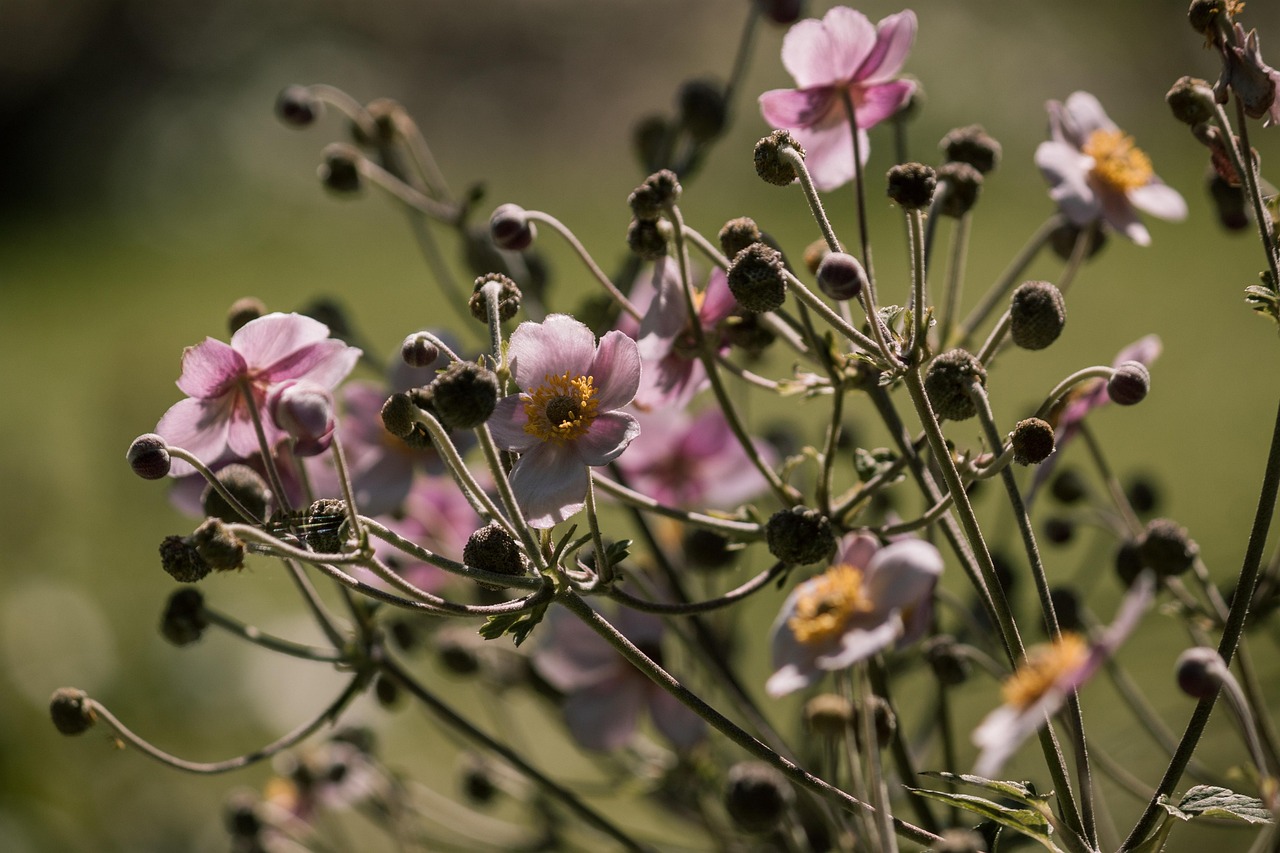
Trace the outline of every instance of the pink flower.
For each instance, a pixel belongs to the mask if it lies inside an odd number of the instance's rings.
[[[1003,686],[1004,704],[987,715],[973,732],[972,740],[981,751],[974,770],[975,775],[991,778],[1026,738],[1032,734],[1062,707],[1069,695],[1086,682],[1131,632],[1154,596],[1154,576],[1147,570],[1137,578],[1126,596],[1112,625],[1093,643],[1076,634],[1065,632],[1052,643],[1029,650],[1025,660]]]
[[[532,663],[538,674],[564,695],[563,710],[571,738],[586,749],[605,751],[624,747],[636,733],[641,710],[646,708],[656,728],[677,748],[688,749],[706,736],[703,720],[634,667],[584,623],[559,607],[550,612],[541,635],[547,639],[533,652]],[[651,659],[662,663],[661,644],[663,625],[659,617],[622,608],[611,620],[616,628]]]
[[[767,489],[767,481],[747,457],[719,408],[710,407],[693,418],[681,410],[637,414],[642,432],[618,463],[626,476],[629,486],[661,503],[671,506],[729,508]],[[772,449],[761,444],[757,449],[771,466],[775,460]]]
[[[775,671],[765,685],[770,696],[782,696],[815,683],[824,672],[842,670],[894,644],[905,644],[921,637],[927,626],[932,592],[943,569],[942,557],[934,546],[919,539],[901,539],[882,547],[873,537],[861,533],[845,537],[834,564],[828,570],[800,584],[785,601],[772,629],[772,648]]]
[[[552,314],[543,323],[523,322],[511,336],[508,351],[516,384],[524,391],[501,399],[488,424],[499,447],[521,454],[510,475],[513,489],[531,527],[549,528],[582,509],[589,483],[587,467],[604,465],[617,458],[640,431],[635,417],[617,410],[633,400],[641,379],[641,362],[635,341],[618,331],[607,332],[597,346],[593,333],[583,324],[569,315]]]
[[[1280,73],[1266,64],[1261,57],[1259,39],[1256,30],[1250,30],[1246,36],[1242,25],[1237,22],[1231,28],[1231,40],[1223,46],[1224,65],[1222,75],[1213,88],[1223,104],[1227,101],[1227,87],[1232,88],[1241,100],[1247,115],[1252,118],[1264,118],[1263,127],[1280,124]]]
[[[292,380],[305,380],[324,389],[332,389],[352,371],[361,351],[329,336],[329,329],[320,322],[298,314],[271,313],[247,323],[233,335],[229,345],[211,338],[184,351],[178,387],[189,396],[168,409],[154,430],[169,443],[188,450],[210,466],[231,457],[245,459],[259,451],[259,443],[250,415],[250,405],[257,411],[270,448],[289,436],[265,412],[266,397],[276,386]],[[171,476],[191,474],[191,466],[174,459]]]
[[[794,25],[783,40],[782,61],[795,80],[798,88],[771,90],[758,98],[763,116],[772,126],[789,130],[806,151],[806,164],[818,189],[831,191],[854,178],[853,139],[842,96],[847,92],[855,108],[861,154],[865,164],[869,146],[865,131],[902,109],[916,88],[913,81],[891,79],[898,73],[914,41],[918,21],[910,9],[884,18],[874,28],[864,14],[845,7],[834,7],[820,20],[808,19]]]
[[[1185,218],[1188,209],[1180,194],[1162,182],[1155,174],[1148,156],[1110,120],[1096,98],[1087,92],[1075,92],[1063,104],[1053,100],[1048,103],[1051,139],[1040,144],[1035,155],[1036,164],[1050,185],[1050,195],[1064,215],[1076,226],[1082,227],[1101,220],[1139,245],[1150,245],[1150,235],[1137,216],[1138,209],[1163,219],[1175,221]]]

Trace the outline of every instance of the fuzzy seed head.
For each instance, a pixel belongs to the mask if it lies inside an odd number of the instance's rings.
[[[1038,350],[1048,347],[1059,337],[1065,324],[1066,315],[1064,298],[1057,287],[1047,281],[1028,281],[1021,284],[1012,294],[1010,306],[1010,333],[1015,344],[1023,349]]]

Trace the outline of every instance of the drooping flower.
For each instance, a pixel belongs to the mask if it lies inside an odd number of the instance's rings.
[[[1139,245],[1150,245],[1150,234],[1137,216],[1139,210],[1167,220],[1179,221],[1187,215],[1186,203],[1178,192],[1165,184],[1155,175],[1149,157],[1135,145],[1132,137],[1122,132],[1107,115],[1096,97],[1086,92],[1075,92],[1063,103],[1051,100],[1047,105],[1050,121],[1050,140],[1039,144],[1035,156],[1035,162],[1050,185],[1050,195],[1064,215],[1078,228],[1101,220]]]
[[[917,539],[900,539],[882,547],[873,537],[863,534],[847,535],[830,569],[800,584],[785,601],[771,631],[774,672],[765,685],[770,696],[781,696],[813,684],[827,671],[842,670],[894,644],[906,644],[920,637],[926,628],[932,592],[944,566],[941,555],[933,545]]]
[[[874,26],[864,14],[840,5],[829,10],[822,20],[808,19],[794,25],[783,40],[782,63],[795,79],[796,88],[767,91],[758,98],[763,116],[774,127],[788,129],[806,151],[806,164],[817,187],[823,191],[837,188],[854,178],[853,139],[844,104],[845,92],[853,104],[857,122],[860,150],[864,164],[868,153],[866,130],[894,114],[905,105],[916,88],[912,80],[895,79],[914,41],[918,21],[910,9],[887,17]]]
[[[987,715],[972,734],[972,740],[981,751],[974,769],[975,775],[991,778],[1022,743],[1062,707],[1068,696],[1086,682],[1133,630],[1154,596],[1154,577],[1149,570],[1137,577],[1126,596],[1112,624],[1093,643],[1076,633],[1064,632],[1053,643],[1030,649],[1025,660],[1003,685],[1004,704]]]
[[[1256,30],[1251,30],[1246,34],[1242,25],[1235,21],[1231,29],[1231,40],[1223,44],[1223,72],[1213,88],[1222,102],[1226,101],[1228,86],[1240,98],[1246,114],[1252,118],[1264,118],[1264,126],[1280,124],[1280,72],[1266,64],[1260,53],[1259,37]]]
[[[562,608],[555,608],[548,616],[541,634],[546,640],[533,651],[532,664],[540,676],[564,694],[563,711],[571,738],[586,749],[606,751],[624,747],[636,733],[642,709],[646,709],[657,730],[677,748],[687,749],[705,737],[705,725],[700,718],[627,661],[588,626]],[[616,628],[651,659],[662,665],[661,642],[664,624],[657,616],[623,608],[609,618]]]
[[[329,336],[328,326],[299,314],[271,313],[250,321],[233,334],[229,344],[210,338],[184,351],[178,387],[189,396],[168,409],[154,430],[170,444],[185,448],[210,466],[230,458],[246,459],[260,450],[250,411],[257,411],[269,448],[288,437],[265,411],[267,397],[276,386],[292,380],[304,380],[325,389],[332,389],[351,372],[361,351]],[[191,466],[174,459],[171,476],[191,474]]]
[[[589,481],[588,467],[607,464],[617,458],[640,431],[635,417],[618,410],[632,401],[641,381],[641,362],[635,341],[618,331],[605,333],[598,345],[589,328],[571,316],[554,313],[541,323],[523,322],[511,336],[508,351],[516,383],[523,391],[501,399],[489,423],[499,447],[521,454],[511,473],[511,485],[531,527],[552,527],[583,508]]]

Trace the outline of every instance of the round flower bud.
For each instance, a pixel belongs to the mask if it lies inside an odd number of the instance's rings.
[[[1066,468],[1058,473],[1050,483],[1050,494],[1055,500],[1068,505],[1075,503],[1087,495],[1088,489],[1083,479],[1075,468]]]
[[[686,81],[680,88],[677,95],[678,111],[682,125],[696,142],[707,142],[719,136],[725,127],[727,116],[727,107],[723,86],[713,81],[703,79]]]
[[[357,337],[354,326],[349,313],[341,302],[331,297],[317,297],[299,309],[299,313],[316,320],[327,326],[331,337],[346,341],[352,340]]]
[[[803,13],[805,4],[804,0],[755,0],[757,6],[764,17],[773,23],[780,25],[790,25],[799,20]]]
[[[820,265],[822,261],[831,251],[828,245],[824,239],[818,239],[808,244],[805,248],[802,258],[805,267],[811,274],[816,276]]]
[[[478,804],[490,803],[501,791],[496,780],[494,770],[486,760],[474,753],[465,756],[460,772],[461,778],[461,787],[465,797],[471,802]]]
[[[362,181],[358,165],[362,158],[359,152],[352,146],[340,143],[334,143],[324,148],[322,165],[318,168],[318,175],[325,186],[336,193],[344,194],[357,192],[362,188]]]
[[[1140,549],[1140,542],[1135,540],[1126,540],[1119,545],[1114,556],[1114,566],[1117,576],[1126,589],[1130,587],[1144,569],[1143,560]]]
[[[1055,432],[1052,425],[1040,418],[1030,418],[1017,422],[1011,436],[1014,462],[1024,465],[1038,464],[1048,458],[1055,449]]]
[[[937,170],[937,180],[946,183],[946,192],[941,201],[938,210],[942,215],[958,218],[971,211],[979,197],[983,182],[982,172],[965,162],[948,162]]]
[[[134,439],[127,452],[127,460],[134,473],[144,479],[152,480],[164,478],[170,472],[171,460],[165,440],[157,434],[146,434]]]
[[[1125,361],[1118,366],[1107,383],[1107,393],[1111,400],[1120,405],[1134,405],[1142,401],[1149,393],[1151,378],[1148,368],[1142,363],[1135,361]]]
[[[246,549],[244,543],[232,534],[223,521],[215,518],[207,518],[190,537],[190,542],[195,548],[200,558],[214,570],[224,571],[242,568]]]
[[[513,576],[523,576],[527,570],[527,560],[519,544],[506,531],[496,524],[491,524],[472,533],[465,544],[463,551],[463,559],[464,563],[475,568],[497,574]]]
[[[1043,526],[1044,535],[1049,543],[1057,545],[1065,545],[1073,539],[1075,531],[1075,525],[1070,519],[1060,516],[1053,516],[1046,519]]]
[[[1065,222],[1051,232],[1049,240],[1050,247],[1058,257],[1065,261],[1070,260],[1073,254],[1078,239],[1083,229],[1068,222]],[[1091,258],[1105,246],[1107,239],[1106,231],[1094,223],[1084,227],[1088,229],[1086,240],[1087,244],[1085,252],[1085,260]]]
[[[266,398],[266,408],[275,425],[294,439],[293,453],[301,457],[316,456],[329,448],[336,425],[334,414],[334,402],[331,392],[323,386],[306,380],[290,380],[273,387]]]
[[[957,828],[949,828],[942,831],[939,841],[934,843],[929,849],[933,853],[980,853],[988,849],[988,844],[982,835],[974,830]]]
[[[1157,484],[1147,477],[1137,476],[1125,487],[1125,494],[1133,510],[1140,514],[1148,513],[1156,509],[1160,502],[1160,497]]]
[[[854,706],[850,700],[837,694],[825,693],[813,697],[804,705],[803,712],[805,722],[808,729],[815,733],[831,739],[839,739],[847,735],[853,724],[855,717]]]
[[[924,381],[925,390],[932,408],[939,419],[964,420],[974,416],[977,410],[966,389],[975,381],[985,387],[986,370],[975,356],[962,349],[954,349],[936,357],[929,366]]]
[[[776,558],[786,564],[801,565],[816,563],[830,558],[834,553],[837,543],[829,519],[818,511],[801,506],[776,511],[768,521],[765,530],[768,550]]]
[[[737,303],[743,310],[762,314],[780,308],[785,302],[786,284],[783,274],[785,267],[780,253],[762,242],[757,242],[740,251],[732,260],[727,273],[728,285]]]
[[[946,134],[939,144],[947,161],[967,164],[982,174],[991,173],[999,163],[1002,152],[1001,146],[995,139],[988,135],[983,127],[977,124],[955,129]]]
[[[440,350],[434,342],[424,336],[415,333],[408,336],[403,341],[400,353],[402,359],[407,366],[418,368],[427,368],[434,364],[440,357]]]
[[[253,469],[243,463],[231,463],[217,472],[216,478],[237,501],[249,515],[251,520],[261,522],[267,518],[271,495],[265,480]],[[202,505],[205,515],[230,523],[237,523],[247,521],[221,494],[210,485],[206,487],[202,495]]]
[[[390,709],[398,705],[402,697],[398,682],[384,674],[380,674],[375,678],[374,687],[374,695],[380,706],[386,709]]]
[[[785,816],[794,801],[794,792],[787,780],[774,768],[762,762],[740,762],[729,769],[727,776],[727,783],[724,802],[727,812],[738,828],[749,833],[765,833],[776,827]]]
[[[1175,670],[1177,683],[1180,689],[1190,697],[1198,699],[1210,698],[1217,694],[1223,682],[1226,665],[1217,651],[1208,647],[1194,647],[1184,651],[1177,660]]]
[[[473,429],[485,423],[492,414],[497,404],[499,389],[497,377],[492,371],[473,362],[452,362],[431,384],[431,398],[443,423],[452,429]]]
[[[1211,37],[1217,18],[1226,12],[1227,0],[1192,0],[1188,12],[1188,21],[1196,31]]]
[[[863,747],[862,728],[862,714],[868,711],[872,714],[872,722],[877,748],[883,750],[891,743],[897,728],[897,720],[895,715],[887,702],[881,697],[872,695],[865,703],[854,710],[854,720],[853,729],[856,743],[860,751]]]
[[[529,247],[536,237],[536,229],[533,223],[529,222],[524,209],[516,204],[501,204],[492,214],[489,223],[489,233],[493,243],[499,248],[510,251],[521,251]]]
[[[842,252],[828,252],[819,264],[816,275],[818,287],[825,295],[837,300],[857,299],[867,283],[867,276],[863,267],[855,256]]]
[[[255,297],[244,297],[235,301],[228,310],[227,320],[229,333],[233,334],[249,322],[262,316],[267,313],[265,304]]]
[[[296,127],[307,127],[323,114],[323,102],[317,98],[309,87],[298,85],[291,85],[284,88],[277,96],[275,107],[276,114],[284,123]]]
[[[50,713],[55,728],[64,735],[70,736],[82,734],[96,723],[96,715],[91,706],[89,698],[84,691],[74,688],[64,688],[56,689],[50,700]]]
[[[415,411],[415,406],[408,393],[398,393],[390,396],[383,405],[380,415],[384,428],[391,434],[402,438],[411,434],[418,425],[414,419]]]
[[[160,629],[163,636],[170,642],[177,646],[184,646],[198,641],[209,624],[203,608],[203,596],[196,588],[187,586],[180,588],[171,594],[162,617]]]
[[[312,503],[307,509],[306,518],[308,531],[305,537],[309,549],[318,553],[335,554],[343,552],[346,542],[346,528],[347,510],[345,501],[335,499],[321,499]]]
[[[1233,184],[1210,168],[1207,179],[1208,191],[1221,226],[1228,231],[1240,231],[1249,227],[1250,221],[1248,210],[1248,200],[1243,187],[1238,184]]]
[[[970,660],[959,652],[955,638],[949,635],[939,635],[926,641],[922,650],[923,656],[940,684],[947,686],[956,686],[965,682],[968,678],[972,668]]]
[[[1182,76],[1166,94],[1166,101],[1176,119],[1192,127],[1213,119],[1216,114],[1216,104],[1213,91],[1206,81],[1188,76]]]
[[[768,183],[779,186],[787,186],[798,178],[795,169],[780,153],[782,148],[791,148],[803,159],[805,152],[803,148],[787,130],[778,129],[758,141],[754,149],[754,162],[757,175]]]
[[[682,189],[676,174],[664,168],[652,174],[629,195],[628,202],[634,216],[640,220],[655,220],[662,216],[666,209],[678,203]]]
[[[477,636],[474,632],[464,632],[453,630],[440,630],[434,638],[433,648],[441,664],[451,673],[462,676],[474,675],[482,669],[476,642]]]
[[[224,808],[224,825],[229,835],[240,842],[232,846],[236,850],[244,849],[253,850],[262,849],[260,845],[247,847],[243,842],[258,838],[264,826],[262,818],[258,814],[259,803],[256,794],[246,791],[238,791],[229,796]]]
[[[760,356],[776,339],[776,333],[761,321],[760,315],[752,313],[732,315],[725,320],[721,329],[728,343],[750,356]]]
[[[517,284],[510,278],[499,273],[491,273],[479,277],[475,280],[468,306],[473,317],[483,323],[487,323],[489,319],[489,311],[485,294],[487,284],[494,283],[498,284],[498,314],[501,321],[508,321],[517,314],[521,306],[521,292]]]
[[[1056,286],[1046,281],[1028,281],[1021,284],[1012,294],[1010,306],[1010,333],[1015,344],[1023,349],[1038,350],[1046,348],[1058,338],[1065,324],[1066,314],[1063,296]]]
[[[1198,546],[1189,536],[1184,528],[1170,519],[1161,518],[1150,521],[1139,544],[1139,555],[1144,566],[1153,570],[1161,577],[1167,577],[1181,575],[1191,568],[1198,555]]]
[[[668,120],[662,116],[654,115],[637,122],[632,131],[632,141],[634,152],[642,167],[649,171],[658,168],[670,157],[669,142],[671,131],[671,126]]]
[[[1075,590],[1068,587],[1055,587],[1050,590],[1050,598],[1060,629],[1080,634],[1085,628],[1082,618],[1080,596]]]
[[[730,540],[724,536],[708,529],[695,527],[687,527],[682,539],[681,551],[691,567],[706,570],[714,570],[728,567],[735,561],[738,551],[730,546]]]
[[[180,583],[195,583],[207,576],[212,569],[186,537],[173,535],[165,538],[162,542],[160,548],[161,563],[164,570]]]
[[[668,236],[671,228],[665,221],[639,219],[631,220],[626,237],[628,246],[635,255],[643,260],[655,261],[666,256],[668,252]]]
[[[927,165],[913,162],[894,166],[887,172],[887,193],[889,198],[907,210],[921,210],[929,207],[936,189],[937,177],[935,171]]]
[[[748,217],[739,217],[726,222],[718,234],[718,240],[725,257],[731,260],[741,251],[754,243],[762,241],[762,235],[755,221]]]

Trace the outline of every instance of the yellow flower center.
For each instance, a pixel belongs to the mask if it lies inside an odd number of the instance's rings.
[[[1083,665],[1090,654],[1089,644],[1081,635],[1068,632],[1052,643],[1031,649],[1028,653],[1027,660],[1003,683],[1002,692],[1005,703],[1019,709],[1027,709],[1048,692],[1061,677]]]
[[[524,431],[544,441],[573,441],[586,434],[597,414],[598,400],[592,376],[573,376],[567,372],[561,375],[546,375],[542,383],[525,394],[524,408],[527,418]]]
[[[1083,152],[1094,159],[1095,164],[1091,172],[1098,180],[1112,188],[1122,192],[1146,185],[1154,175],[1149,157],[1134,144],[1132,137],[1118,130],[1098,129],[1091,134],[1083,147]]]
[[[807,645],[821,643],[841,634],[849,621],[854,615],[872,610],[873,606],[865,591],[862,570],[847,564],[837,564],[810,581],[808,590],[797,599],[794,615],[786,623],[798,641]]]

